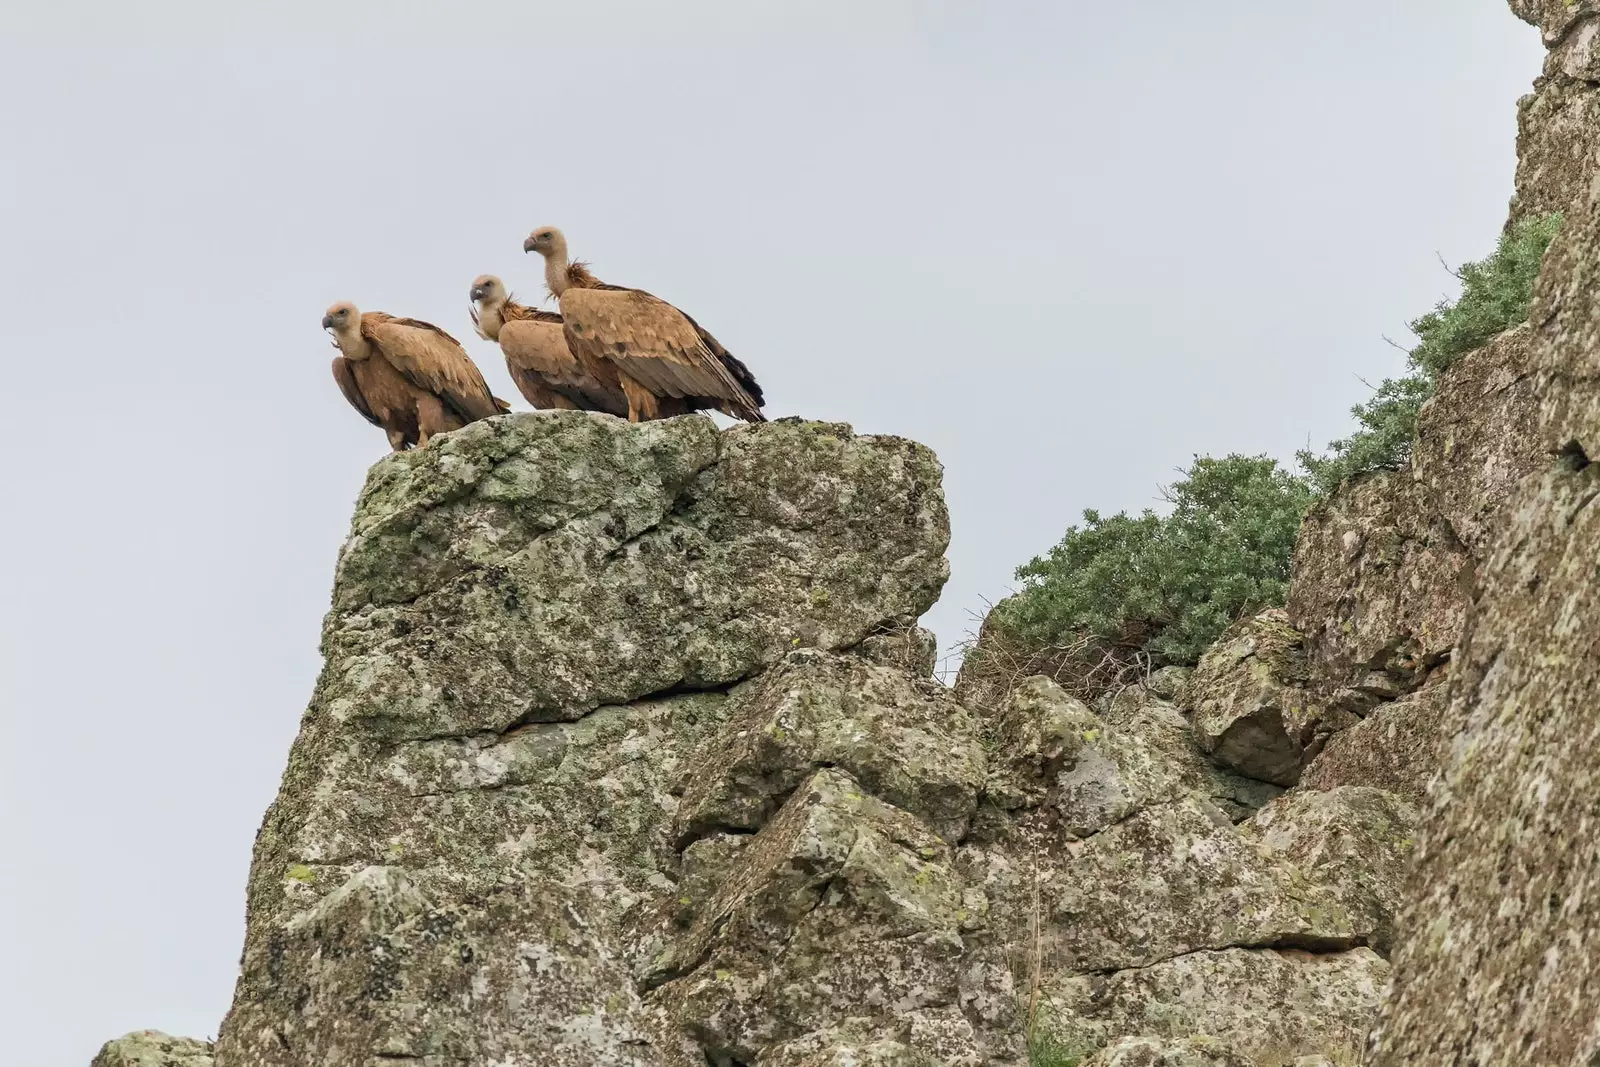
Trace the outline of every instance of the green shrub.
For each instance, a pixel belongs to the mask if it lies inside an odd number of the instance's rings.
[[[1190,664],[1236,618],[1284,600],[1294,539],[1312,492],[1304,479],[1282,469],[1273,458],[1231,455],[1221,459],[1200,457],[1166,493],[1173,507],[1169,515],[1084,512],[1084,525],[1070,527],[1058,545],[1016,571],[1025,587],[998,607],[1005,630],[1038,647],[1074,642],[1087,635],[1111,649],[1139,649],[1161,664]]]
[[[1371,399],[1351,410],[1359,425],[1350,437],[1331,442],[1326,456],[1303,450],[1297,458],[1322,493],[1330,493],[1348,477],[1374,470],[1398,468],[1409,460],[1419,408],[1433,394],[1438,377],[1464,354],[1478,348],[1503,331],[1526,321],[1534,283],[1544,253],[1561,225],[1560,214],[1525,219],[1502,235],[1494,252],[1483,261],[1465,264],[1457,273],[1463,288],[1455,301],[1441,301],[1433,311],[1409,324],[1419,343],[1408,352],[1408,374],[1382,382]]]

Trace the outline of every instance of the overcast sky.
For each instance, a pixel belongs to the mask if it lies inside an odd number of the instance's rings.
[[[928,621],[946,644],[1085,508],[1143,508],[1194,452],[1278,454],[1343,434],[1349,406],[1402,361],[1383,341],[1451,289],[1435,252],[1453,263],[1487,253],[1505,214],[1514,164],[1515,101],[1539,70],[1538,38],[1494,0],[1007,2],[486,3],[366,4],[36,6],[0,15],[0,379],[7,421],[0,627],[0,926],[6,1057],[20,1067],[84,1067],[101,1041],[136,1027],[211,1036],[232,996],[250,846],[313,684],[332,566],[365,471],[387,445],[335,392],[320,314],[335,299],[431,320],[466,339],[469,280],[492,271],[529,296],[541,285],[519,242],[535,224],[558,224],[606,279],[645,287],[689,310],[759,374],[774,416],[799,414],[926,441],[943,458],[954,529],[952,582]],[[500,395],[516,397],[495,349],[468,344]]]

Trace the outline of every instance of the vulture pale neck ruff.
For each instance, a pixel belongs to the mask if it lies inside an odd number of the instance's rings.
[[[347,359],[359,361],[369,358],[371,354],[370,345],[362,335],[360,320],[357,318],[341,328],[335,327],[330,329],[336,346]]]

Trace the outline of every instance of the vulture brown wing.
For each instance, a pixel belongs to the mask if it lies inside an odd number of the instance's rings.
[[[461,345],[441,329],[415,320],[375,316],[383,313],[363,314],[362,332],[379,350],[381,354],[415,386],[435,395],[466,422],[489,417],[510,409],[492,395],[481,373]]]
[[[667,303],[639,290],[574,288],[564,291],[560,299],[570,345],[586,361],[607,360],[658,397],[706,397],[724,400],[745,417],[761,420],[757,403],[702,340],[698,329],[688,317]]]
[[[572,406],[569,400],[550,387],[548,383],[536,373],[521,369],[512,364],[508,359],[507,364],[509,373],[518,390],[534,408],[542,410],[554,409]]]
[[[565,397],[575,407],[582,410],[602,411],[626,417],[627,401],[617,381],[602,381],[581,364],[570,348],[559,316],[539,312],[540,318],[512,320],[502,325],[498,339],[510,370],[524,396],[538,407],[554,406],[538,402],[523,384],[526,377],[537,377],[544,386]]]
[[[568,347],[560,323],[518,320],[503,323],[500,333],[500,344],[508,361],[522,369],[553,376],[568,376],[582,372],[577,360]]]
[[[335,357],[332,363],[333,376],[341,392],[347,400],[366,420],[374,425],[381,425],[380,421],[373,413],[355,377],[353,362],[341,355]]]

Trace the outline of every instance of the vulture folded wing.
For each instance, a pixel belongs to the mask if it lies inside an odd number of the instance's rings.
[[[532,317],[505,322],[500,329],[499,341],[510,371],[525,397],[539,408],[555,406],[535,399],[525,383],[537,379],[540,385],[564,397],[577,409],[607,412],[626,417],[627,401],[616,381],[602,381],[581,364],[568,345],[560,316],[536,311]]]
[[[505,403],[493,397],[481,373],[458,342],[438,327],[418,320],[395,318],[379,313],[369,313],[363,316],[362,333],[414,386],[436,395],[466,423],[495,415],[510,409]]]
[[[697,328],[688,317],[668,303],[639,290],[572,288],[562,294],[561,303],[570,346],[586,361],[606,359],[657,397],[700,397],[724,400],[745,416],[760,420],[757,402],[703,341]]]
[[[350,404],[372,425],[381,425],[380,421],[373,413],[355,377],[353,362],[341,355],[335,357],[332,363],[333,376],[341,392]]]

